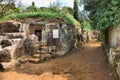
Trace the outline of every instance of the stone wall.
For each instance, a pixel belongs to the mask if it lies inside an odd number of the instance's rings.
[[[118,26],[114,28],[110,28],[109,33],[109,41],[110,47],[116,47],[120,46],[120,23]]]
[[[120,80],[120,47],[116,47],[118,48],[110,48],[108,55],[107,53],[108,57],[108,60],[113,69]]]
[[[109,46],[110,48],[107,53],[109,63],[110,63],[114,71],[115,71],[119,78],[120,78],[120,23],[117,27],[113,28],[109,28],[109,33],[108,31],[109,37],[108,36],[109,40],[108,38],[109,41]]]

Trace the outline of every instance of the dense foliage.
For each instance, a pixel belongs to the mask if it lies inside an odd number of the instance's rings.
[[[14,0],[0,0],[0,18],[3,16],[13,12],[16,10],[14,2]]]
[[[89,11],[89,16],[92,21],[92,25],[93,25],[95,29],[104,30],[109,27],[114,27],[120,23],[120,0],[85,0],[85,10]]]

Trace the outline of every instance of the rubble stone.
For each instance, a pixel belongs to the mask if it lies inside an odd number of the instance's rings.
[[[5,49],[1,51],[0,52],[0,62],[9,62],[11,58],[10,53],[10,51]]]
[[[120,63],[118,63],[117,66],[116,71],[120,79]]]
[[[5,70],[2,64],[0,62],[0,71],[4,71]]]
[[[117,48],[110,48],[108,55],[108,58],[109,62],[112,66],[116,72],[119,78],[120,78],[120,52],[119,47]]]
[[[23,43],[23,41],[19,42],[16,46],[16,48],[14,52],[13,57],[15,59],[17,59],[23,56],[24,54],[25,56],[25,49]]]
[[[28,55],[32,55],[31,56],[36,53],[37,50],[39,50],[39,46],[38,37],[34,35],[30,35],[25,41],[24,43],[25,49]]]
[[[13,69],[21,64],[20,63],[18,60],[13,60],[8,63],[4,63],[4,61],[2,64],[5,70],[6,69]]]
[[[4,40],[2,40],[0,46],[1,44],[2,48],[6,47],[7,46],[11,46],[12,44],[12,42],[10,40],[6,39]]]
[[[8,22],[2,22],[4,23],[0,23],[0,31],[1,33],[10,32],[19,32],[19,29],[20,27],[13,24],[14,23]]]

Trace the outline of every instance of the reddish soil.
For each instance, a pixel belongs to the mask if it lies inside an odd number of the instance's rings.
[[[115,80],[115,76],[114,78],[113,74],[108,65],[108,63],[103,50],[99,43],[94,40],[89,43],[84,47],[83,47],[76,51],[64,56],[65,57],[61,57],[49,60],[39,64],[27,63],[17,68],[13,71],[6,72],[2,73],[0,73],[0,80]]]

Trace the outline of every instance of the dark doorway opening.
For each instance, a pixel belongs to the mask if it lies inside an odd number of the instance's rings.
[[[42,31],[40,30],[35,30],[35,34],[38,38],[39,41],[43,40],[42,39]]]

